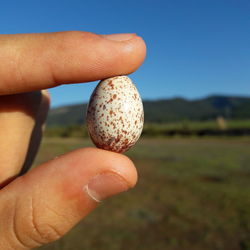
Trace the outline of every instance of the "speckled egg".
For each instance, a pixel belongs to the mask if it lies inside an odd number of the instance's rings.
[[[126,76],[118,76],[103,80],[99,83],[93,92],[88,105],[86,121],[89,134],[94,144],[99,148],[121,153],[126,151],[136,143],[140,136],[142,131],[144,119],[143,105],[139,94],[133,82]]]

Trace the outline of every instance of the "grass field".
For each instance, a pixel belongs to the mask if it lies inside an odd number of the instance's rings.
[[[151,139],[147,139],[141,139],[137,145],[127,153],[137,166],[139,174],[139,182],[135,189],[116,197],[110,199],[104,202],[90,215],[62,239],[39,249],[44,250],[142,250],[220,250],[250,250],[250,138],[218,139],[214,138],[198,139],[194,138],[188,139]],[[38,156],[36,160],[36,164],[40,163],[73,149],[91,145],[87,140],[79,139],[45,138]]]
[[[162,123],[145,123],[143,130],[143,135],[149,137],[157,137],[170,136],[172,137],[177,135],[202,136],[220,135],[223,136],[227,135],[228,136],[250,135],[250,120],[226,120],[222,117],[207,121],[185,121]],[[82,124],[80,125],[58,126],[50,126],[46,128],[45,133],[46,137],[73,137],[77,138],[82,137],[88,137],[87,127]]]

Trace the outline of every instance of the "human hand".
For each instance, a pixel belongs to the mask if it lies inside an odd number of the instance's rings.
[[[49,106],[49,97],[45,89],[57,86],[61,84],[92,81],[118,75],[129,74],[138,68],[144,59],[146,50],[143,40],[139,36],[128,34],[120,35],[102,36],[84,32],[66,32],[34,34],[0,35],[0,157],[1,161],[0,184],[0,249],[8,250],[31,249],[58,239],[96,207],[99,201],[135,186],[137,174],[133,164],[126,156],[119,154],[95,148],[86,148],[73,151],[41,165],[18,177],[19,173],[24,173],[30,167],[40,141],[42,128]]]

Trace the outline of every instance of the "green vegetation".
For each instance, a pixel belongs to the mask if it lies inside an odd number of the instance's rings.
[[[154,101],[144,101],[145,121],[147,123],[166,123],[192,121],[208,121],[217,119],[217,117],[223,117],[227,120],[243,120],[250,119],[250,98],[219,96],[212,96],[207,98],[190,101],[182,98],[166,99]],[[73,105],[56,108],[51,110],[48,119],[48,126],[60,126],[81,125],[85,123],[86,104],[80,104],[78,105]]]
[[[139,183],[133,190],[104,202],[91,214],[62,239],[39,249],[44,250],[123,250],[127,249],[136,250],[161,250],[165,249],[178,250],[250,250],[250,141],[249,137],[235,137],[230,139],[208,138],[204,139],[194,138],[143,138],[127,154],[134,162],[138,169],[139,177]],[[68,151],[78,148],[92,145],[88,140],[76,138],[45,138],[35,164],[43,162]]]
[[[177,136],[175,135],[196,136],[227,135],[231,136],[238,135],[250,135],[250,120],[231,120],[227,121],[222,118],[221,119],[206,121],[189,121],[165,123],[158,124],[156,123],[149,123],[145,124],[143,131],[144,136],[152,137],[156,136],[160,137],[165,136]],[[55,126],[47,127],[45,132],[45,136],[52,137],[87,137],[88,135],[87,130],[85,125],[70,125],[66,126]]]
[[[191,101],[179,98],[154,101],[144,101],[145,119],[146,124],[144,128],[143,135],[148,136],[173,136],[177,135],[192,136],[231,135],[250,135],[250,98],[217,96],[213,96],[207,98]],[[84,104],[55,108],[50,111],[48,119],[48,127],[46,131],[46,136],[61,137],[86,137],[87,133],[85,125],[85,116],[87,105]]]

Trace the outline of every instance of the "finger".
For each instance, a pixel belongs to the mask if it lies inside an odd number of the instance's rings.
[[[48,101],[49,103],[48,95],[43,92],[37,91],[28,93],[4,96],[0,96],[0,139],[1,137],[0,146],[0,157],[1,161],[0,166],[0,187],[4,185],[19,173],[24,163],[26,168],[30,165],[32,153],[34,154],[39,144],[39,136],[42,135],[38,133],[41,128],[44,121],[44,117],[41,117],[46,108],[48,111]],[[37,132],[36,137],[35,139],[35,133]]]
[[[87,82],[105,78],[116,75],[128,74],[134,71],[140,66],[144,59],[145,55],[145,44],[141,38],[133,34],[123,34],[106,36],[97,35],[92,33],[77,31],[65,32],[33,34],[0,35],[0,59],[1,63],[0,70],[0,94],[8,94],[24,92],[48,88],[67,83]]]
[[[95,208],[99,201],[123,191],[134,186],[137,178],[137,174],[132,162],[125,156],[120,154],[98,149],[88,148],[71,152],[30,171],[25,175],[18,178],[10,184],[0,191],[0,202],[1,206],[0,213],[0,249],[26,249],[33,248],[52,241],[56,240],[63,235],[91,211]]]

